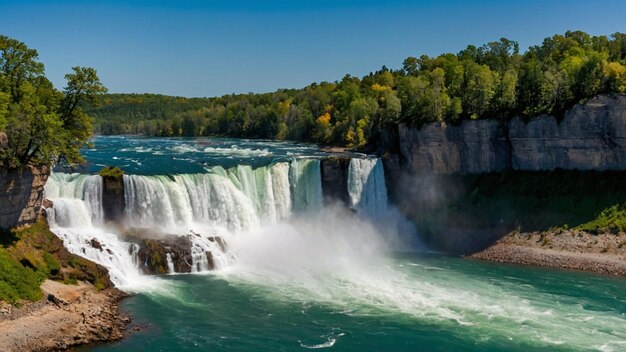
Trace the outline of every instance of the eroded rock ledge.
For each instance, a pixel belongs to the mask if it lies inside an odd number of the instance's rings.
[[[626,170],[626,95],[600,95],[574,107],[568,111],[560,123],[556,117],[545,115],[535,117],[526,122],[518,116],[509,122],[501,123],[494,120],[476,120],[464,121],[458,126],[442,123],[428,123],[419,129],[399,125],[400,150],[409,172],[420,173],[449,174],[454,173],[482,173],[497,172],[507,169],[533,171],[561,169],[596,170]]]
[[[0,166],[0,229],[8,229],[16,226],[34,223],[37,219],[41,209],[44,187],[50,172],[48,167],[41,167],[27,166],[23,168],[6,170]]]

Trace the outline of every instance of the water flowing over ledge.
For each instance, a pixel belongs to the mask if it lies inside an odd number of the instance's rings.
[[[199,272],[227,267],[235,261],[236,253],[228,253],[225,244],[236,238],[245,238],[262,231],[265,227],[289,221],[292,217],[307,216],[322,211],[324,203],[319,159],[294,159],[289,162],[280,162],[257,168],[245,165],[227,169],[219,166],[208,168],[206,173],[149,176],[137,175],[123,175],[125,207],[115,226],[105,220],[103,201],[103,179],[96,175],[53,173],[46,187],[46,196],[54,205],[48,212],[52,230],[64,240],[66,246],[71,252],[85,257],[107,267],[115,284],[123,288],[131,289],[149,284],[150,279],[143,275],[147,262],[141,262],[140,241],[127,233],[140,233],[139,237],[160,240],[174,236],[187,238],[190,244],[190,272]],[[350,160],[347,184],[352,201],[350,205],[357,213],[367,217],[380,217],[387,209],[387,196],[382,165],[379,159],[366,158]],[[175,253],[167,252],[164,259],[168,272],[174,272]]]

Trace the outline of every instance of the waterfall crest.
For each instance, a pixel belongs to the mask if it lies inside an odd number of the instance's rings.
[[[125,207],[121,221],[127,228],[140,229],[146,233],[160,232],[162,236],[187,236],[190,244],[188,268],[193,272],[202,272],[214,268],[223,268],[233,263],[234,255],[226,253],[225,242],[237,237],[239,242],[256,233],[261,233],[263,228],[286,221],[294,213],[319,212],[323,207],[320,159],[294,159],[289,162],[281,162],[258,168],[242,165],[228,169],[218,166],[209,168],[206,173],[150,176],[123,175]],[[122,287],[128,287],[141,280],[142,266],[138,259],[139,244],[122,240],[120,236],[105,229],[102,202],[103,181],[99,175],[89,175],[53,173],[44,193],[55,205],[49,211],[50,227],[60,237],[71,252],[88,258],[108,268],[114,283]],[[387,208],[387,196],[382,165],[379,159],[352,159],[349,167],[348,188],[352,207],[365,217],[380,216]],[[167,272],[175,273],[175,266],[173,252],[166,252],[165,256]]]

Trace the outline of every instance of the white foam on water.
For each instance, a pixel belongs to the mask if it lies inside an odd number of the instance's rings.
[[[399,316],[437,326],[476,341],[494,338],[534,346],[565,346],[576,349],[596,350],[603,345],[605,349],[626,340],[626,317],[615,312],[589,310],[579,305],[559,303],[559,295],[538,291],[532,286],[521,287],[514,284],[496,284],[452,270],[435,270],[429,265],[399,267],[387,256],[389,247],[377,227],[361,217],[349,215],[337,209],[326,209],[316,217],[310,216],[267,227],[230,240],[231,251],[237,255],[238,261],[218,274],[236,285],[251,286],[263,297],[288,303],[317,304],[328,307],[338,313],[359,316]]]
[[[251,286],[267,298],[279,301],[324,305],[342,314],[365,316],[398,316],[447,329],[477,342],[498,339],[531,345],[588,350],[620,350],[626,340],[626,317],[615,312],[586,309],[584,305],[563,302],[558,294],[538,291],[533,286],[516,284],[512,280],[496,283],[451,270],[442,270],[414,262],[401,268],[387,255],[395,243],[389,239],[406,231],[398,228],[401,218],[393,218],[394,210],[387,205],[382,168],[379,160],[353,161],[350,166],[348,187],[352,204],[359,214],[337,208],[323,208],[319,159],[299,159],[255,169],[243,166],[232,169],[211,168],[208,173],[167,176],[124,176],[126,199],[125,220],[129,226],[143,228],[163,227],[187,236],[192,229],[198,236],[191,234],[193,265],[196,272],[206,272],[209,266],[207,252],[216,254],[211,258],[219,270],[215,273],[235,285]],[[138,267],[135,245],[124,241],[102,227],[101,184],[97,176],[53,174],[45,194],[55,202],[50,218],[51,229],[62,239],[71,252],[88,258],[108,268],[115,284],[128,290],[149,289],[163,281],[142,275]],[[224,237],[229,247],[228,255],[223,255],[215,236]],[[323,343],[306,345],[312,348],[332,347],[337,337],[333,337]]]
[[[267,149],[260,149],[240,148],[236,146],[233,146],[229,148],[217,147],[207,147],[203,149],[204,153],[221,155],[240,156],[246,157],[255,156],[269,156],[273,154]]]

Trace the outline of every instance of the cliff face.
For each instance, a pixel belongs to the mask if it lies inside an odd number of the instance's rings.
[[[325,203],[330,204],[338,201],[349,206],[350,202],[347,186],[348,178],[348,170],[350,162],[350,157],[337,157],[335,158],[325,158],[320,161],[322,182],[322,189]]]
[[[400,147],[401,153],[407,162],[411,172],[428,172],[445,174],[456,173],[476,173],[500,171],[508,166],[510,155],[504,130],[496,121],[488,120],[477,120],[475,121],[464,121],[458,126],[454,126],[443,123],[433,123],[424,125],[421,129],[409,128],[403,125],[399,126]]]
[[[106,221],[118,221],[122,219],[125,206],[124,189],[123,177],[103,177],[103,189],[102,200],[104,215]]]
[[[626,95],[610,96],[602,95],[574,107],[566,113],[564,118],[559,124],[553,116],[544,115],[531,119],[527,124],[520,118],[514,118],[511,122],[504,124],[491,120],[464,121],[458,126],[436,123],[426,124],[420,129],[411,128],[401,125],[399,131],[401,153],[410,172],[442,174],[461,173],[484,173],[500,171],[508,168],[531,171],[560,169],[599,170],[626,170]]]
[[[554,117],[543,115],[531,120],[526,125],[519,117],[511,121],[509,129],[509,136],[512,147],[512,168],[520,170],[551,170],[557,168],[587,170],[626,170],[626,96],[599,96],[581,105],[577,105],[567,112],[564,119],[559,125]]]
[[[19,225],[35,223],[40,212],[42,202],[44,187],[50,172],[49,167],[32,167],[28,166],[20,169],[10,170],[0,169],[0,228],[10,228]]]

